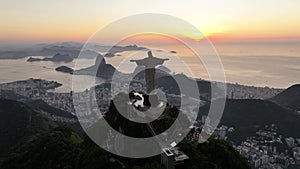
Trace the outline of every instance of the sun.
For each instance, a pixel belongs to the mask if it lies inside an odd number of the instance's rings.
[[[183,32],[181,32],[182,36],[198,41],[204,39],[204,38],[217,37],[218,35],[222,35],[226,33],[229,30],[227,26],[218,24],[216,23],[212,24],[214,23],[205,24],[201,23],[193,23],[197,29],[197,31],[190,30]]]

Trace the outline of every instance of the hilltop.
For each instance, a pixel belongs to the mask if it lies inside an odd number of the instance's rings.
[[[282,106],[296,111],[300,111],[300,84],[296,84],[288,88],[280,93],[274,97],[270,99],[272,101]]]
[[[257,130],[262,128],[267,125],[275,124],[278,128],[278,132],[282,135],[288,137],[300,137],[300,133],[294,129],[300,128],[300,116],[297,114],[274,103],[267,100],[252,100],[248,99],[242,100],[237,100],[227,99],[223,116],[221,120],[221,124],[225,124],[227,126],[234,127],[235,131],[229,135],[229,140],[231,140],[238,143],[244,140],[248,137],[253,136]],[[208,113],[209,105],[200,108],[200,114],[199,119],[202,115]]]

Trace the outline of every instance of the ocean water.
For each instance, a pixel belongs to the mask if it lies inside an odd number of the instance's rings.
[[[220,62],[222,64],[225,75],[226,81],[230,83],[237,83],[247,85],[264,87],[267,86],[277,88],[286,88],[294,84],[300,83],[300,43],[245,43],[237,44],[232,43],[228,44],[215,44],[211,46],[207,45],[203,45],[199,47],[202,59],[206,60],[206,64],[187,46],[177,44],[175,45],[158,45],[146,46],[152,49],[154,56],[161,58],[169,58],[170,60],[165,62],[164,65],[176,73],[184,73],[194,77],[209,80],[211,79],[207,70],[212,70],[218,65],[214,63]],[[132,59],[142,58],[147,56],[146,51],[135,51],[131,52],[123,52],[120,56],[108,59],[108,62],[125,72],[131,72],[134,70],[135,64],[128,61]],[[211,56],[214,50],[217,55]],[[176,53],[171,53],[168,51],[176,51]],[[192,46],[192,48],[197,48],[197,46]],[[219,59],[215,59],[218,54]]]
[[[55,63],[50,61],[32,62],[27,62],[28,57],[20,59],[4,59],[0,60],[0,83],[4,83],[11,82],[19,80],[25,80],[31,78],[35,78],[47,80],[56,81],[64,85],[54,90],[57,92],[67,92],[71,91],[72,87],[72,75],[65,73],[55,71],[56,67],[64,65],[70,67],[74,67],[75,61],[68,63]],[[91,81],[95,80],[95,78],[91,76],[80,75],[85,81],[79,84],[78,91],[82,91],[85,90],[85,87],[92,87],[93,85]],[[94,63],[94,60],[81,60],[81,63],[85,63],[80,68],[86,67]],[[101,79],[97,79],[100,81],[101,83]]]
[[[214,48],[217,53],[224,68],[226,82],[265,87],[266,86],[278,88],[286,88],[294,84],[300,83],[300,43],[245,43],[241,44],[215,44]],[[24,80],[30,78],[39,78],[47,80],[54,80],[64,85],[56,90],[58,92],[67,92],[71,90],[72,82],[72,76],[65,73],[55,71],[56,67],[63,65],[74,68],[76,60],[69,63],[55,63],[47,61],[29,63],[25,60],[29,58],[13,59],[0,60],[0,83],[4,83],[19,80]],[[168,67],[172,72],[180,73],[184,73],[195,78],[210,79],[207,69],[208,65],[213,70],[215,60],[210,56],[211,52],[207,52],[204,46],[201,56],[206,58],[210,64],[206,65],[202,63],[198,56],[185,46],[181,45],[161,45],[159,46],[146,46],[153,51],[154,56],[162,58],[169,58],[170,60],[165,62],[164,66]],[[123,52],[119,55],[112,58],[106,58],[106,61],[116,67],[121,71],[128,72],[132,72],[135,68],[135,64],[128,60],[143,58],[147,56],[146,51],[128,51]],[[75,69],[79,69],[93,64],[95,60],[85,59],[80,59],[80,66]],[[86,80],[81,86],[94,86],[90,83],[95,77],[87,76],[82,77]],[[170,51],[176,51],[176,53],[170,53]],[[207,47],[211,50],[211,46]]]
[[[221,57],[227,79],[227,81],[231,82],[257,86],[267,86],[279,88],[286,88],[294,84],[300,84],[300,43],[251,43],[249,44],[231,44],[215,45],[215,47]]]

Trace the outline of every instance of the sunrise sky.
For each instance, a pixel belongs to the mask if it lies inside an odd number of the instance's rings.
[[[69,0],[51,1],[29,0],[24,1],[16,0],[0,0],[1,19],[0,28],[0,42],[4,43],[25,42],[23,43],[34,42],[73,41],[85,41],[95,32],[104,26],[118,19],[135,14],[146,13],[159,13],[172,15],[185,20],[191,23],[212,40],[217,42],[259,41],[299,41],[300,37],[300,0],[241,0],[237,1],[233,0],[216,1],[206,0],[191,0],[187,1],[171,0],[159,0],[143,1],[139,0],[115,1],[94,0],[86,1]],[[200,38],[192,33],[186,32],[183,35],[194,39]]]

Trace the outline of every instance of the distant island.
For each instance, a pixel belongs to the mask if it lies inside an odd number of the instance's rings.
[[[105,79],[111,79],[114,73],[117,72],[118,72],[111,64],[107,64],[104,57],[100,54],[98,54],[97,58],[94,65],[90,66],[91,67],[84,68],[77,70],[73,70],[73,69],[66,66],[60,66],[55,69],[57,71],[65,73],[81,75],[89,75],[99,77]]]
[[[34,45],[16,50],[0,50],[0,59],[16,59],[25,58],[29,56],[42,56],[46,58],[42,59],[33,57],[28,58],[28,62],[44,61],[63,62],[69,62],[76,58],[80,55],[86,59],[94,59],[100,53],[104,53],[104,57],[112,57],[120,55],[116,54],[126,51],[130,51],[147,50],[147,48],[138,46],[134,44],[125,46],[110,46],[100,45],[96,43],[92,43],[85,47],[87,48],[83,50],[84,43],[72,42],[58,42],[56,43],[46,43]],[[63,55],[63,59],[54,57],[56,54]],[[53,56],[52,58],[48,58],[44,56]]]
[[[73,74],[74,69],[73,71],[73,69],[66,66],[60,66],[55,69],[56,71],[66,73]]]
[[[49,58],[50,57],[41,58],[43,59],[39,58],[31,57],[28,59],[26,60],[29,62],[33,62],[46,61],[59,62],[63,62],[68,63],[66,62],[70,62],[75,58],[73,58],[68,54],[62,54],[58,53],[53,56]]]

